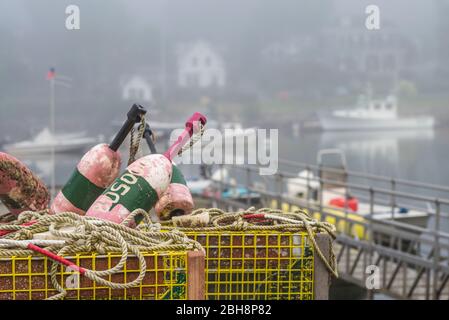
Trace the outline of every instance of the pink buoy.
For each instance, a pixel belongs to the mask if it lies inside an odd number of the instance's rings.
[[[192,196],[184,178],[181,172],[177,166],[173,164],[172,173],[172,178],[170,184],[168,188],[162,195],[159,199],[155,206],[155,211],[158,216],[161,220],[168,220],[175,216],[190,214],[194,207],[194,204]]]
[[[110,145],[104,144],[100,144],[94,147],[83,156],[69,180],[55,198],[51,206],[51,213],[58,213],[68,211],[84,215],[87,210],[92,204],[103,192],[118,176],[121,164],[121,157],[118,149],[126,137],[133,127],[135,123],[139,122],[146,111],[142,106],[134,104],[131,108],[127,115],[127,119],[119,131]]]
[[[14,157],[8,154],[0,152],[0,199],[12,214],[18,214],[24,211],[29,210],[37,211],[46,209],[50,200],[50,195],[46,186],[30,169]]]
[[[88,210],[86,215],[95,217],[117,223],[122,223],[135,209],[142,209],[148,212],[164,194],[169,187],[172,177],[172,160],[189,140],[194,131],[194,126],[200,122],[204,125],[207,119],[199,113],[195,113],[186,123],[186,128],[164,154],[154,154],[148,155],[137,160],[127,167],[124,173],[113,182],[97,199]],[[132,227],[139,223],[142,219],[142,215],[136,215],[128,225]]]
[[[114,179],[118,176],[121,164],[121,157],[119,152],[111,150],[107,144],[99,144],[87,152],[82,158],[78,164],[75,171],[70,179],[63,188],[56,196],[51,206],[51,212],[56,213],[68,211],[84,215],[85,211]]]

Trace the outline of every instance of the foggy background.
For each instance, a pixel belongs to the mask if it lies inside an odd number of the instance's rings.
[[[70,88],[56,85],[56,132],[86,130],[91,134],[112,134],[116,128],[111,125],[111,121],[122,121],[132,102],[138,102],[149,108],[149,121],[182,121],[193,111],[203,111],[211,120],[240,122],[245,126],[281,129],[280,157],[315,163],[317,150],[324,147],[340,147],[348,153],[350,169],[446,184],[449,180],[449,171],[443,169],[448,155],[449,89],[449,0],[379,0],[373,1],[351,0],[212,1],[202,0],[157,0],[151,1],[129,0],[38,0],[0,0],[0,141],[18,141],[38,132],[49,123],[49,83],[45,76],[51,67],[56,68],[56,75],[70,78]],[[434,115],[439,130],[428,135],[413,131],[406,139],[389,134],[379,138],[377,132],[366,138],[359,136],[362,146],[333,134],[292,136],[292,127],[314,118],[317,111],[340,107],[353,107],[359,95],[367,92],[367,87],[380,99],[391,93],[398,95],[400,115]],[[380,30],[370,31],[365,28],[365,7],[374,3],[380,7]],[[72,3],[80,7],[81,30],[67,30],[65,8]],[[188,76],[189,64],[203,63],[214,70],[206,84],[197,76]],[[207,60],[197,62],[196,55]]]
[[[56,84],[56,133],[86,131],[90,138],[102,133],[105,142],[118,130],[117,123],[122,123],[131,105],[136,102],[148,108],[147,120],[150,124],[158,121],[182,122],[195,111],[203,112],[211,121],[240,123],[244,127],[279,128],[279,158],[316,165],[318,150],[336,147],[345,153],[349,170],[384,176],[449,186],[449,0],[58,0],[0,0],[0,145],[30,139],[50,124],[50,83],[46,78],[49,68],[55,68],[57,77],[66,84]],[[393,93],[397,97],[400,117],[434,116],[436,129],[358,132],[326,132],[299,130],[316,121],[318,112],[339,108],[353,108],[359,96],[368,92],[380,100]],[[48,184],[64,185],[85,151],[76,153],[60,153],[53,158],[46,154],[19,158]],[[365,7],[372,4],[380,7],[380,30],[367,31]],[[65,8],[72,3],[80,8],[80,30],[67,30]],[[422,191],[419,195],[447,198],[447,193]],[[188,170],[185,165],[182,169],[187,178],[198,178],[198,170]],[[351,290],[343,288],[345,295]]]

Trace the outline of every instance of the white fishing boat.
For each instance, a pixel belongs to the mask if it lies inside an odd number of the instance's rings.
[[[391,95],[382,100],[376,100],[361,98],[356,108],[335,110],[328,112],[323,112],[318,114],[320,125],[322,130],[386,130],[409,129],[430,129],[434,127],[434,118],[430,116],[404,117],[399,117],[397,110],[397,98]]]
[[[7,152],[13,155],[20,155],[41,154],[53,152],[60,153],[81,151],[99,141],[98,138],[86,137],[84,132],[80,132],[59,134],[52,134],[48,128],[45,128],[32,139],[3,145],[3,149]]]

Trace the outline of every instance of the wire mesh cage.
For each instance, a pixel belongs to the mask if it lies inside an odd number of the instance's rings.
[[[57,275],[58,282],[67,290],[66,299],[137,299],[160,300],[179,300],[195,298],[201,298],[201,292],[193,292],[189,282],[196,282],[204,276],[200,276],[205,271],[197,267],[193,268],[192,264],[199,256],[192,252],[180,251],[172,252],[144,253],[147,269],[142,282],[137,286],[129,288],[116,289],[100,285],[88,278],[81,275],[68,267],[59,265]],[[46,257],[29,256],[23,257],[0,258],[0,300],[46,299],[57,293],[51,282],[50,271],[53,262]],[[104,270],[112,268],[121,259],[119,254],[109,253],[104,255],[80,253],[66,258],[79,266],[87,269],[98,270]],[[122,271],[105,277],[107,280],[119,283],[127,283],[137,278],[140,272],[138,258],[129,256]]]
[[[213,231],[184,232],[191,238],[199,242],[206,251],[205,265],[206,299],[215,300],[237,299],[248,300],[298,299],[305,300],[314,299],[314,251],[305,232],[292,233],[286,232],[250,230],[245,232],[229,231]]]

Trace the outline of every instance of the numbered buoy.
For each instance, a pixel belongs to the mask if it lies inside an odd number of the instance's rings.
[[[119,174],[121,163],[121,156],[118,149],[135,124],[141,121],[141,117],[147,112],[142,106],[134,104],[131,108],[127,115],[127,119],[115,137],[110,145],[104,144],[97,145],[90,150],[83,156],[69,180],[55,198],[51,206],[51,213],[57,213],[67,211],[74,212],[83,215],[92,204],[117,177]]]
[[[168,187],[172,174],[172,167],[170,161],[162,155],[158,154],[151,154],[137,160],[127,167],[126,171],[109,186],[102,195],[100,195],[86,213],[87,216],[94,216],[98,218],[114,222],[119,223],[126,219],[129,214],[136,209],[140,208],[149,211],[155,204],[163,193]],[[142,217],[137,217],[134,223],[138,223]],[[131,220],[130,226],[134,225]]]
[[[14,157],[8,154],[0,152],[0,199],[12,214],[18,214],[24,211],[29,210],[37,211],[46,209],[50,200],[50,195],[48,190],[43,182],[26,166]]]
[[[172,178],[169,187],[162,195],[155,206],[155,212],[161,220],[168,220],[175,216],[179,216],[188,214],[194,209],[194,202],[184,177],[178,167],[173,162],[172,173]],[[153,134],[148,124],[146,124],[144,135],[150,150],[153,154],[157,153],[153,140]]]
[[[86,216],[92,216],[117,223],[122,223],[135,209],[141,209],[148,211],[154,206],[168,187],[172,178],[172,160],[187,142],[194,132],[195,125],[206,123],[206,118],[199,113],[195,113],[186,123],[186,128],[164,154],[154,154],[148,155],[137,160],[127,167],[126,171],[118,178],[99,196],[88,210]],[[137,215],[128,225],[132,227],[139,223],[143,216]]]
[[[175,164],[173,164],[172,171],[172,178],[167,190],[164,192],[158,201],[155,206],[155,211],[158,216],[161,220],[168,220],[175,216],[179,216],[183,215],[190,214],[194,207],[193,199],[185,179],[180,170]]]

